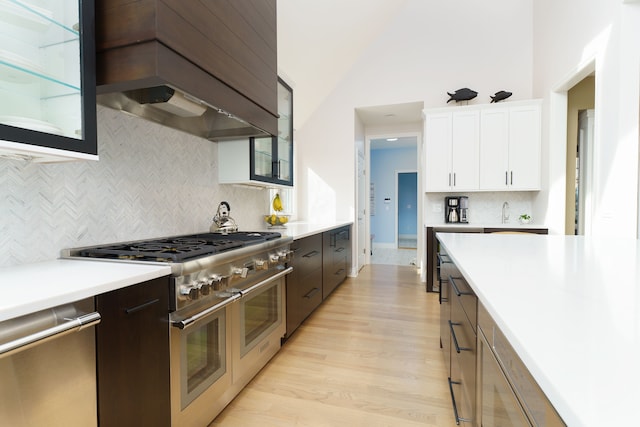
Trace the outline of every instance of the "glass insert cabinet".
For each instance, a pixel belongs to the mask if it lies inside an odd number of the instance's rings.
[[[278,82],[278,135],[271,137],[250,138],[250,146],[251,180],[291,186],[293,185],[293,120],[292,116],[293,110],[292,100],[293,96],[292,89],[279,77]]]
[[[96,113],[95,96],[95,16],[93,0],[0,0],[0,156],[30,160],[37,162],[56,161],[79,159],[97,159]]]

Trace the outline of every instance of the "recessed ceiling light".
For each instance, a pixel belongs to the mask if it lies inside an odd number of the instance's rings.
[[[391,142],[397,141],[399,139],[397,138],[387,138],[386,141]]]

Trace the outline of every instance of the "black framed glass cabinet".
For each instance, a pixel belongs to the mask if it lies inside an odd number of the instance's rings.
[[[0,4],[0,156],[42,162],[51,162],[83,159],[97,160],[96,104],[95,87],[95,13],[94,0],[2,0]]]
[[[279,77],[278,82],[278,136],[250,139],[251,170],[251,179],[261,181],[290,186],[293,186],[293,120],[292,89]]]

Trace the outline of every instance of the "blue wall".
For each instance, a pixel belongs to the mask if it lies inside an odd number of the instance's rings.
[[[380,149],[370,150],[371,182],[374,186],[375,212],[370,218],[371,234],[375,235],[374,243],[382,243],[391,244],[395,242],[395,221],[397,201],[396,196],[395,181],[396,171],[417,171],[417,148]],[[415,218],[413,222],[414,228],[413,233],[402,231],[402,234],[414,234],[416,223]],[[391,200],[387,205],[383,202],[387,197]],[[412,203],[413,208],[417,208],[416,203]],[[403,225],[399,224],[403,231]]]

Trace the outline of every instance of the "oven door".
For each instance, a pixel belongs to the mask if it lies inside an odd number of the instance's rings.
[[[280,350],[281,340],[286,331],[285,314],[285,281],[284,276],[292,271],[291,267],[243,291],[243,297],[234,305],[233,324],[233,355],[234,359],[233,368],[233,383],[244,385]]]
[[[227,402],[222,396],[231,385],[231,372],[229,364],[231,359],[229,314],[231,310],[227,303],[214,310],[209,309],[186,318],[173,319],[171,331],[171,387],[172,425],[189,426],[199,426],[206,425],[223,409]]]

